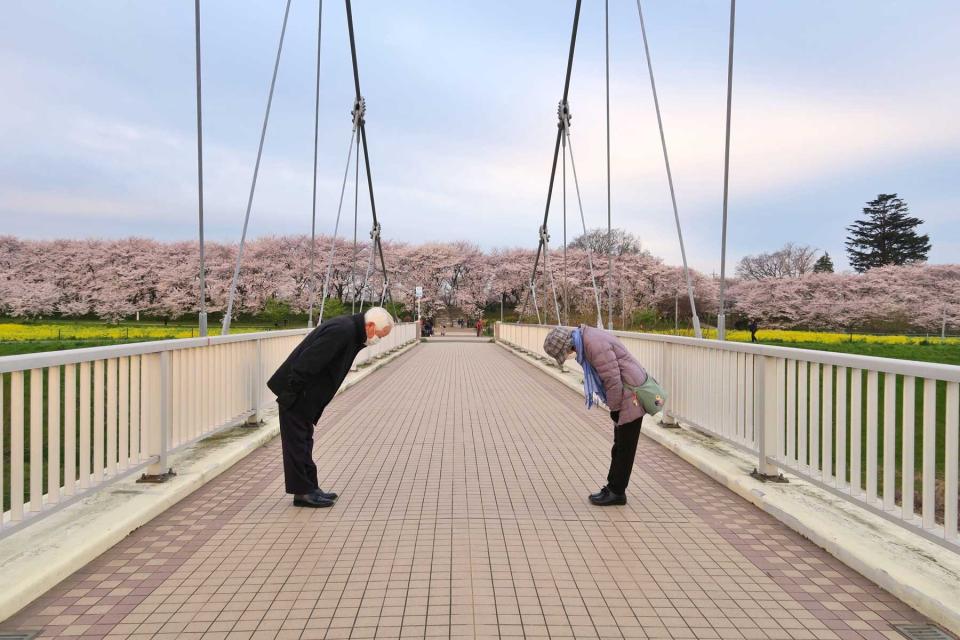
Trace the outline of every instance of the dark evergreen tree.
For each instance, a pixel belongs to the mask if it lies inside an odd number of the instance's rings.
[[[834,273],[834,266],[832,260],[826,251],[822,256],[818,258],[813,267],[813,272],[818,273]]]
[[[848,229],[847,252],[851,266],[858,272],[863,272],[871,268],[888,265],[901,265],[925,261],[931,247],[928,234],[917,234],[916,227],[924,222],[909,215],[908,205],[895,194],[879,194],[875,200],[868,202],[863,211],[865,219],[855,221]]]

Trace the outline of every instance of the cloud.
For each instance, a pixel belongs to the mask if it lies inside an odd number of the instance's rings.
[[[397,105],[386,94],[371,103],[369,130],[378,209],[386,237],[406,241],[464,238],[489,246],[535,246],[544,206],[555,127],[555,94],[560,88],[562,60],[539,54],[543,42],[513,32],[486,56],[488,30],[465,35],[420,17],[397,23],[387,14],[388,39],[366,50],[371,59],[391,57],[394,72],[425,63],[440,49],[444,59],[423,67]],[[27,235],[86,235],[94,222],[106,224],[94,234],[164,233],[166,237],[191,237],[196,213],[196,170],[190,94],[156,92],[166,100],[151,105],[111,75],[47,63],[0,50],[0,80],[11,92],[0,104],[0,215]],[[805,87],[780,78],[761,81],[749,75],[735,83],[731,176],[731,215],[741,222],[774,218],[783,207],[823,184],[839,185],[875,170],[906,165],[921,158],[955,156],[960,143],[960,122],[954,116],[960,100],[954,87],[925,82],[881,95],[852,87]],[[708,271],[718,268],[723,157],[724,87],[692,73],[659,77],[666,132],[691,264]],[[612,173],[613,223],[639,234],[648,248],[676,264],[680,258],[653,108],[642,61],[619,70],[614,79]],[[212,104],[230,113],[208,112],[205,140],[206,215],[211,239],[235,240],[239,235],[253,168],[263,96],[261,79],[241,76],[210,76]],[[251,234],[304,232],[309,229],[312,146],[312,101],[296,104],[303,114],[281,100],[275,105],[252,215]],[[588,227],[606,226],[606,162],[602,66],[581,57],[572,90],[573,135]],[[349,126],[339,105],[338,120],[322,122],[317,229],[333,228]],[[927,196],[938,204],[928,221],[941,225],[934,252],[954,241],[957,200],[955,190]],[[771,225],[756,236],[771,248],[791,239],[781,225]],[[550,223],[555,240],[561,233],[559,182]],[[567,193],[570,230],[580,228],[571,182]],[[369,227],[369,206],[362,191],[360,201],[361,229]],[[343,224],[351,224],[352,186],[347,189]],[[731,238],[731,260],[748,247],[741,238]],[[826,222],[833,213],[812,208],[811,221]],[[250,130],[225,129],[249,116]],[[374,94],[377,71],[364,76]],[[258,90],[248,95],[237,89],[254,83]]]
[[[71,218],[90,227],[97,222],[128,223],[136,216],[149,215],[160,215],[164,213],[162,208],[148,205],[140,197],[130,198],[92,196],[75,193],[59,193],[46,190],[39,191],[33,190],[4,188],[0,193],[0,199],[6,212],[22,218],[20,227],[37,227],[37,219],[46,217]]]

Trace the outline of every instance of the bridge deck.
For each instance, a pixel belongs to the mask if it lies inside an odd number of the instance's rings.
[[[320,422],[316,452],[324,488],[342,492],[338,506],[323,511],[295,509],[283,493],[279,441],[273,441],[112,549],[2,626],[44,630],[44,637],[137,638],[235,638],[512,637],[873,639],[898,637],[890,622],[924,620],[908,607],[648,439],[642,438],[627,507],[600,509],[589,506],[585,495],[603,484],[609,455],[610,423],[604,412],[584,410],[582,399],[494,344],[454,342],[423,345],[337,398]]]

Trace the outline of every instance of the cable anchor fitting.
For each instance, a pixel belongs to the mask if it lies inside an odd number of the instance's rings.
[[[544,246],[548,245],[550,240],[550,236],[548,231],[546,225],[542,225],[539,229],[539,235],[540,239],[544,245]]]
[[[371,240],[375,243],[379,241],[380,236],[381,232],[381,226],[379,222],[376,222],[373,226],[370,232],[370,236]]]
[[[365,124],[366,102],[362,95],[359,99],[355,100],[353,108],[351,111],[351,115],[353,120],[353,124],[354,130]]]
[[[562,129],[565,131],[569,131],[571,125],[572,115],[570,111],[569,104],[567,101],[560,101],[558,104],[557,115],[558,113],[558,128]]]

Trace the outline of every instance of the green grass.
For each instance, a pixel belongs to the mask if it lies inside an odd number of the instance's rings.
[[[140,342],[145,340],[128,341],[122,340],[96,339],[94,340],[59,340],[0,342],[0,356],[14,355],[83,348]]]
[[[762,341],[760,345],[787,347],[881,357],[955,365],[960,365],[960,345],[930,343],[911,345],[865,343],[858,342],[846,343],[816,343]]]

